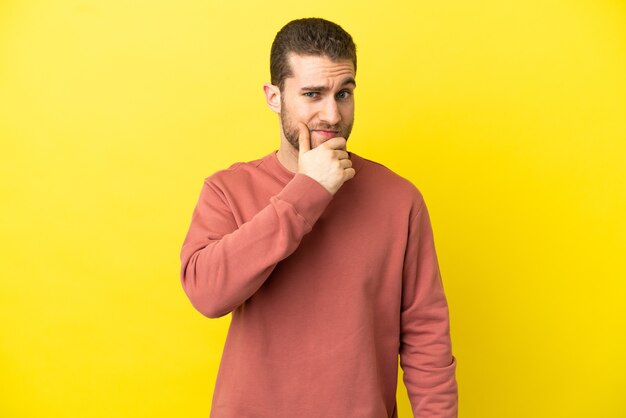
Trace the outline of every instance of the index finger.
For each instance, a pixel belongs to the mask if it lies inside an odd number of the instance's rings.
[[[310,140],[310,135],[309,128],[302,122],[298,122],[299,134],[298,138],[299,150],[300,154],[305,152],[310,151],[311,147]]]

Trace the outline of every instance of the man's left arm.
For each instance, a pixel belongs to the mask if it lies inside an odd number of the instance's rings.
[[[405,259],[403,283],[401,321],[400,361],[404,374],[404,381],[412,406],[414,418],[456,418],[458,414],[458,392],[455,374],[456,368],[456,359],[452,354],[451,345],[448,307],[440,274],[430,219],[425,203],[423,202],[411,221],[410,232]]]

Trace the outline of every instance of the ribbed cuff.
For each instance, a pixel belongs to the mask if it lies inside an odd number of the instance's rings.
[[[311,228],[319,218],[334,196],[325,189],[322,185],[312,178],[302,173],[297,173],[276,197],[292,205],[297,212],[306,220]]]

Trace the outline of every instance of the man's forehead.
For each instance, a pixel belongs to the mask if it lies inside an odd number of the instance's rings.
[[[341,59],[335,60],[323,55],[303,55],[291,53],[287,56],[291,72],[291,77],[298,80],[315,79],[321,79],[350,78],[354,79],[355,73],[353,62],[349,59]]]

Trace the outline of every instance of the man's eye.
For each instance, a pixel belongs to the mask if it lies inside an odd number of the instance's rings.
[[[350,96],[350,92],[346,91],[342,91],[337,94],[337,98],[342,99],[346,99]]]
[[[317,97],[318,93],[316,92],[306,92],[305,91],[304,96],[311,98],[313,98]]]

